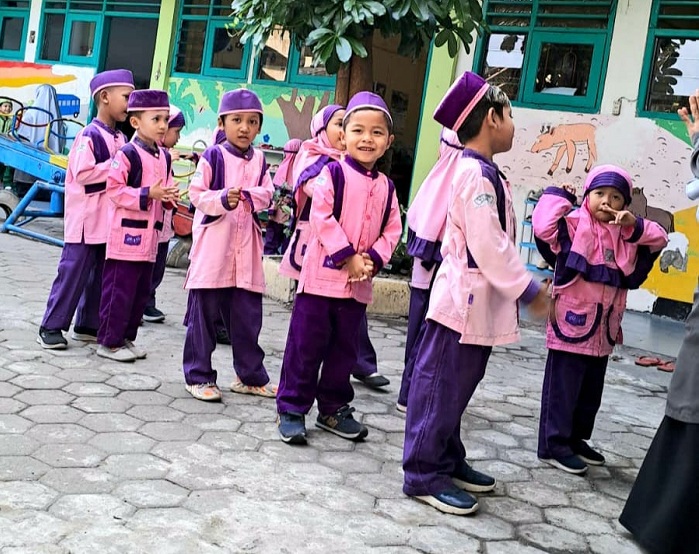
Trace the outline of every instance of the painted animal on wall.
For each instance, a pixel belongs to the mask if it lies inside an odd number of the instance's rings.
[[[638,216],[657,222],[665,229],[667,233],[675,232],[674,217],[673,213],[661,208],[654,207],[648,205],[648,200],[642,187],[635,187],[632,192],[632,201],[629,207],[629,211]]]
[[[589,172],[597,157],[597,151],[595,139],[596,128],[593,124],[577,123],[575,124],[566,124],[555,126],[542,126],[540,134],[531,148],[531,153],[537,153],[557,147],[557,149],[553,163],[547,172],[551,177],[558,168],[563,156],[567,154],[566,172],[571,173],[575,161],[577,144],[586,144],[588,152],[588,158],[585,168],[585,172]]]

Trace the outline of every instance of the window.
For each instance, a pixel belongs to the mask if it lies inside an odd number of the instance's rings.
[[[643,76],[639,98],[644,99],[639,104],[641,111],[656,116],[660,114],[672,114],[667,117],[676,118],[677,109],[688,106],[688,96],[699,88],[699,11],[695,0],[655,0],[653,5],[644,65]]]
[[[572,109],[589,112],[598,111],[604,78],[603,69],[607,60],[616,0],[488,0],[485,6],[485,15],[491,31],[479,44],[477,52],[481,73],[491,84],[501,87],[515,103],[551,109]]]
[[[26,41],[26,36],[30,5],[29,0],[24,1],[0,0],[0,57],[10,59],[23,59]]]
[[[161,0],[44,0],[39,37],[38,61],[59,62],[81,65],[97,66],[99,62],[99,52],[102,40],[109,38],[104,36],[105,17],[132,17],[157,19],[159,15]]]

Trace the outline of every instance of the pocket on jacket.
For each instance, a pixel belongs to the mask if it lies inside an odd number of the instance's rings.
[[[550,314],[550,320],[551,326],[557,338],[567,343],[581,343],[590,339],[598,330],[602,320],[603,314],[602,304],[593,302],[586,302],[566,296],[560,295],[554,298]]]

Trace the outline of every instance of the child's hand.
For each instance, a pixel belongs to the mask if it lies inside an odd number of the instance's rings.
[[[164,203],[168,203],[174,206],[178,200],[180,196],[180,192],[178,186],[174,186],[170,187],[167,187],[163,189],[166,193],[162,200]]]
[[[613,220],[608,223],[615,225],[620,225],[624,227],[632,226],[636,224],[636,216],[627,210],[623,210],[617,211],[610,207],[606,206],[602,206],[601,210],[614,216],[614,220]]]
[[[173,148],[172,147],[169,151],[171,158],[173,162],[185,157],[183,154]]]
[[[679,116],[685,124],[690,138],[695,134],[699,133],[699,89],[697,89],[694,95],[690,95],[689,100],[689,110],[686,108],[681,108],[678,112]]]
[[[574,185],[569,183],[565,183],[561,185],[561,188],[573,195],[576,195],[576,189]]]
[[[549,313],[550,305],[550,298],[548,290],[548,285],[542,283],[536,296],[532,302],[527,305],[527,311],[534,319],[545,319]]]
[[[162,187],[162,178],[154,185],[149,188],[148,197],[150,199],[161,201],[164,201],[166,196],[170,193],[170,188]]]
[[[362,255],[359,254],[355,254],[349,258],[345,264],[348,270],[349,275],[348,280],[350,282],[357,282],[366,279],[364,275],[365,267],[365,261]]]
[[[364,279],[361,280],[369,279],[373,277],[374,271],[374,263],[371,257],[368,253],[362,253],[362,257],[364,260],[365,265],[364,274]]]
[[[227,201],[231,208],[231,209],[235,209],[238,205],[240,200],[241,193],[239,188],[232,188],[228,189],[227,196]]]

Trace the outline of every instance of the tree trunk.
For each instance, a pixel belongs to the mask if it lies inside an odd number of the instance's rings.
[[[339,105],[346,106],[348,102],[349,98],[350,68],[350,64],[343,64],[337,74],[336,79],[336,83],[334,103]]]
[[[366,58],[360,58],[354,54],[348,64],[343,64],[337,74],[335,94],[335,103],[346,106],[350,98],[359,91],[371,91],[373,88],[373,59],[372,55],[373,43],[373,34],[369,34],[363,41],[368,54]]]

